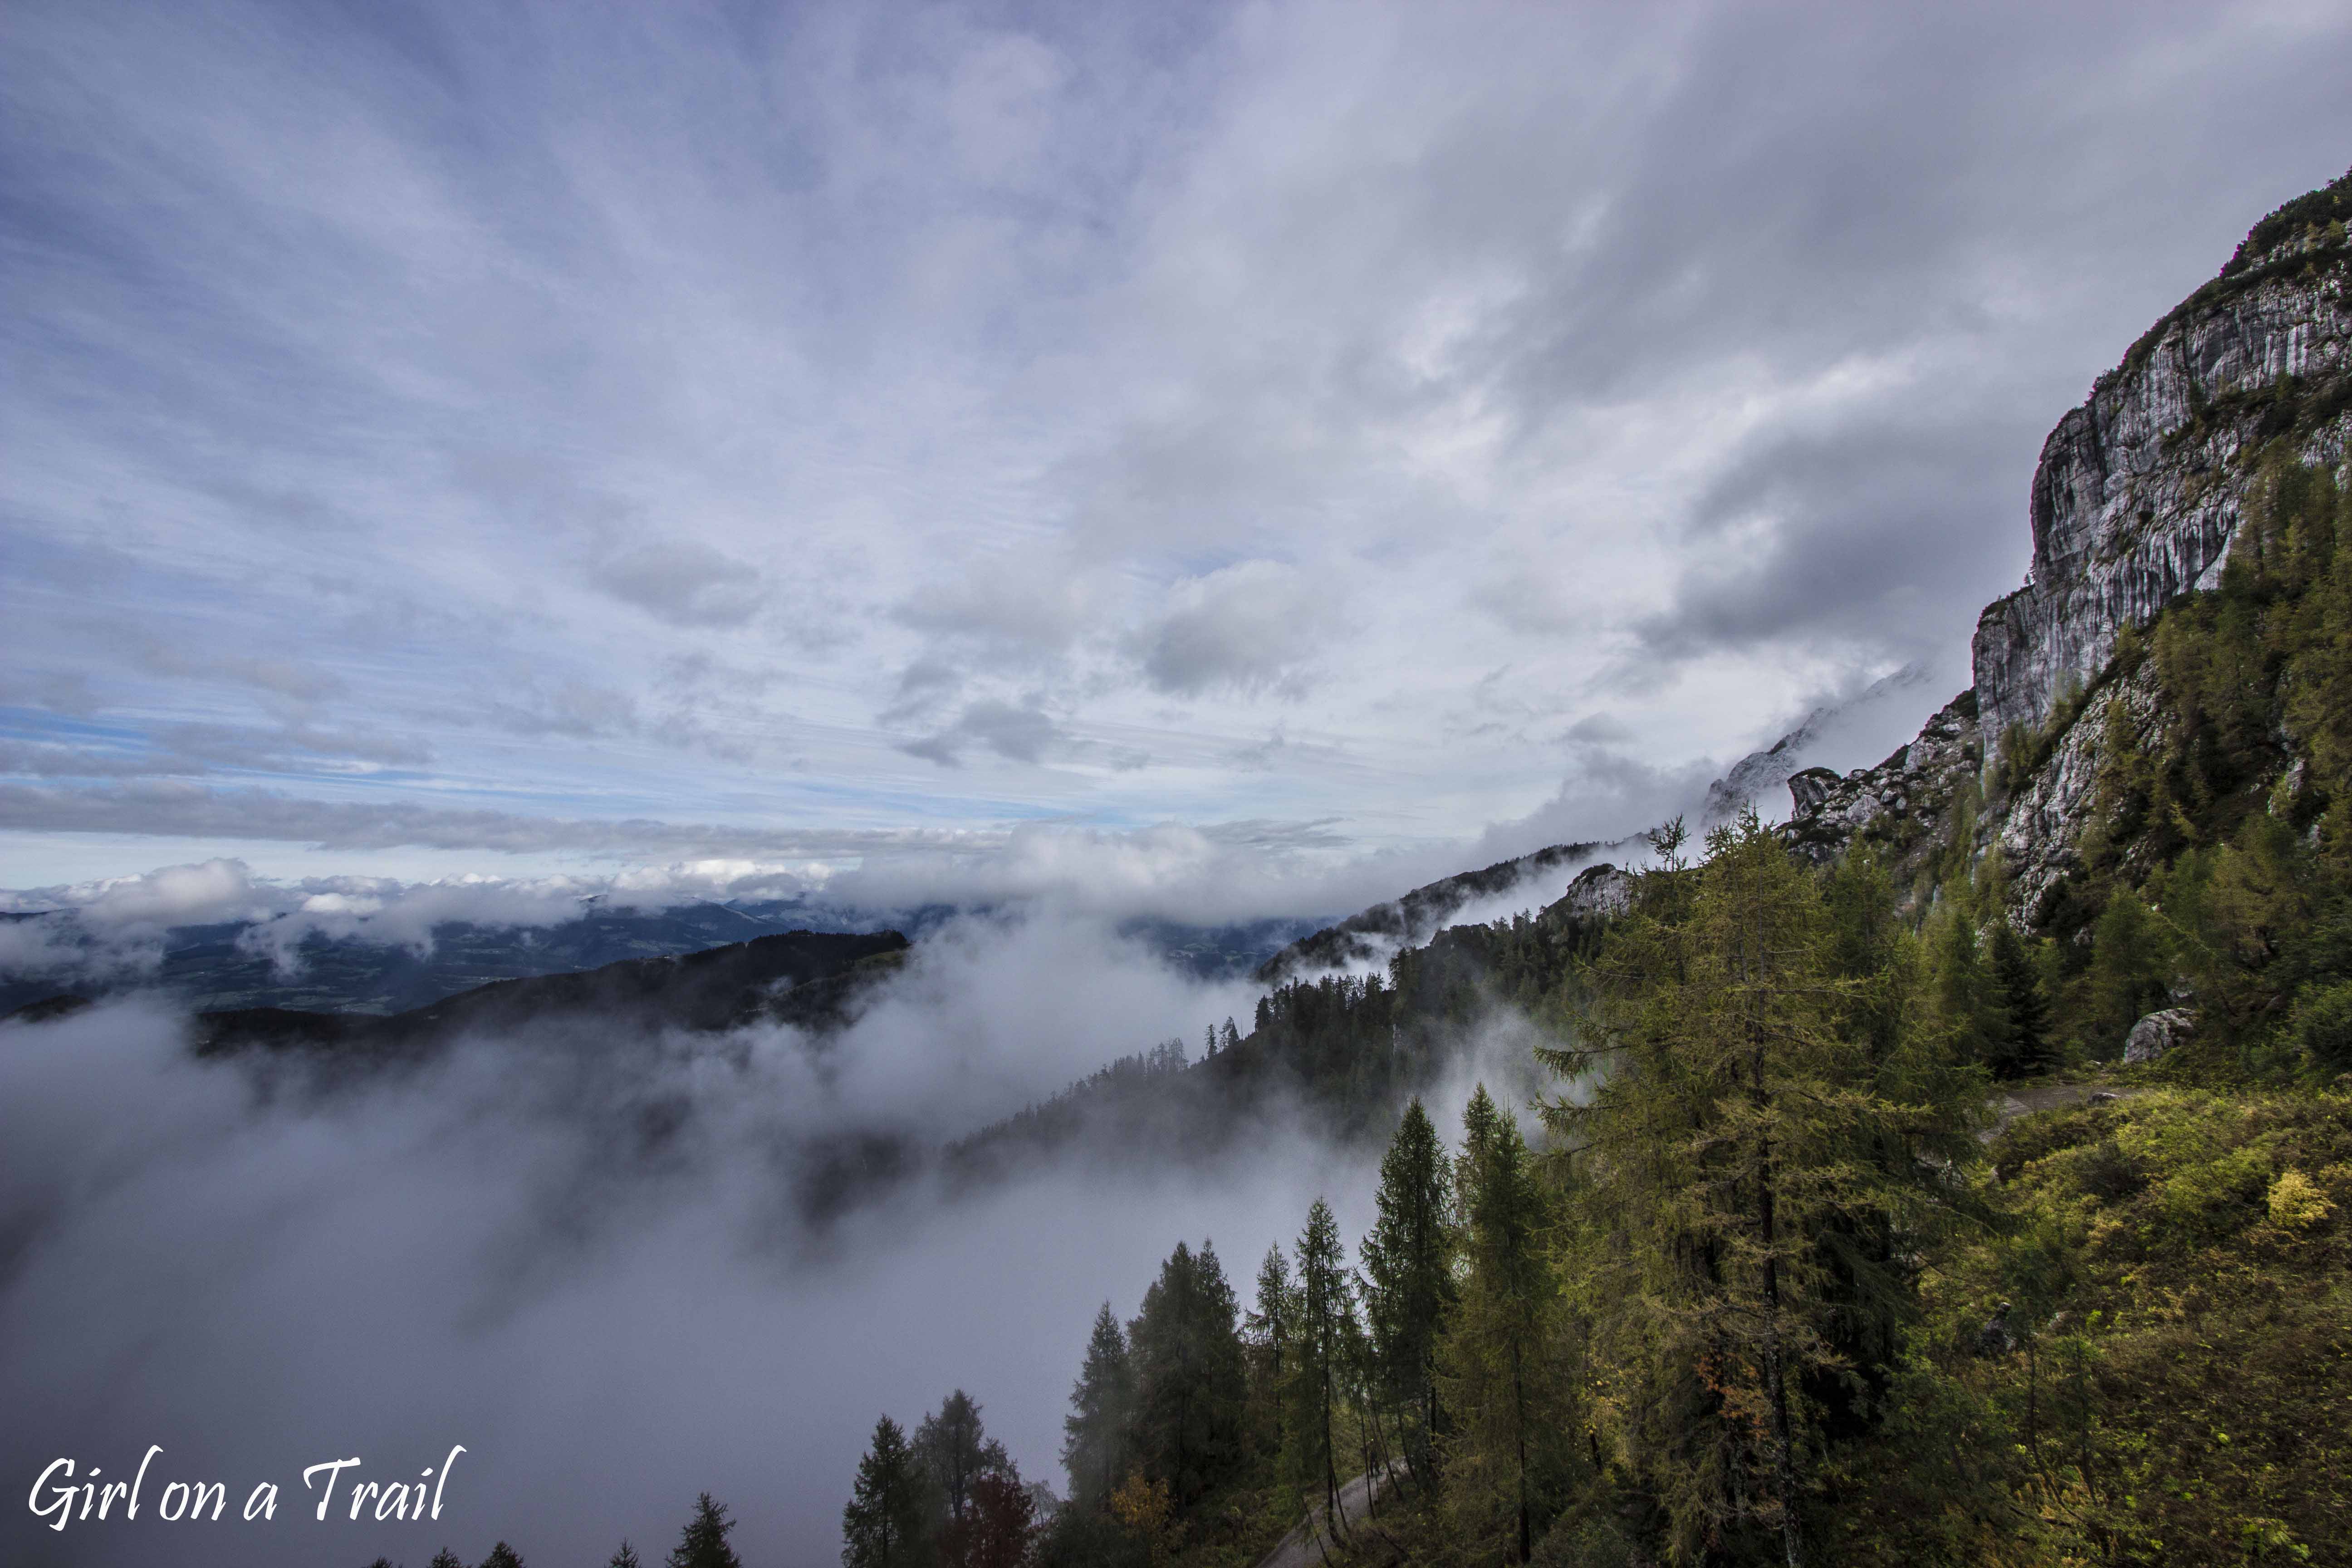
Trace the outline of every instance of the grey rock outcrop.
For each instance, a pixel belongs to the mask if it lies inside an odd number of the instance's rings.
[[[1622,914],[1630,904],[1634,880],[1628,873],[1605,861],[1587,868],[1570,881],[1562,902],[1565,913],[1570,919],[1581,921]]]
[[[2146,1065],[2157,1061],[2172,1049],[2189,1039],[2195,1033],[2195,1016],[2186,1008],[2172,1008],[2147,1015],[2135,1023],[2126,1039],[2124,1059],[2126,1065]]]
[[[1864,837],[1893,849],[1898,868],[1918,868],[1933,851],[1943,812],[1971,781],[1988,791],[1971,849],[2003,854],[2013,910],[2036,922],[2077,861],[2075,847],[2094,805],[2109,703],[2118,703],[2137,746],[2158,742],[2165,717],[2153,669],[2119,668],[2115,656],[2125,627],[2144,626],[2181,594],[2217,585],[2260,472],[2252,458],[2280,441],[2301,462],[2342,465],[2352,437],[2352,253],[2341,217],[2352,208],[2352,174],[2263,218],[2222,273],[2157,323],[2046,440],[2030,492],[2033,557],[2026,586],[1984,610],[1973,638],[1973,689],[1929,721],[1918,739],[1876,767],[1833,779],[1816,769],[1791,774],[1790,843],[1811,858],[1826,860]],[[2031,745],[2026,773],[2000,777],[1987,768],[2012,742]]]
[[[1786,782],[1790,791],[1795,812],[1801,816],[1810,816],[1816,814],[1840,784],[1842,779],[1832,769],[1813,766],[1791,775]]]
[[[2352,374],[2352,297],[2347,297],[2343,241],[2297,235],[2269,252],[2235,258],[2234,268],[2167,318],[2051,432],[2030,492],[2033,555],[2027,585],[1985,610],[1974,636],[1973,668],[1984,731],[1997,742],[2013,725],[2042,724],[2070,685],[2086,685],[2105,668],[2123,626],[2147,624],[2177,595],[2215,584],[2238,526],[2250,474],[2237,458],[2263,438],[2262,405],[2285,388],[2308,390]],[[2342,419],[2313,435],[2311,457],[2339,461],[2344,448]]]
[[[1932,829],[1944,819],[1957,794],[1976,777],[1982,758],[1974,693],[1966,691],[1928,720],[1917,736],[1877,765],[1839,776],[1821,768],[1792,775],[1790,784],[1794,809],[1786,835],[1796,851],[1818,862],[1827,862],[1868,836],[1892,853],[1899,869],[1907,871],[1934,848]]]
[[[2136,747],[2154,748],[2164,717],[2153,667],[2145,666],[2105,683],[2057,738],[2047,759],[1990,815],[1984,827],[1990,842],[2003,853],[2011,903],[2031,923],[2039,923],[2058,887],[2081,865],[2076,841],[2095,805],[2108,705],[2119,703]]]

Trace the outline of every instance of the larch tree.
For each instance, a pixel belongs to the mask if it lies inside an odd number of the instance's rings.
[[[1496,1542],[1507,1561],[1528,1562],[1538,1529],[1557,1510],[1572,1471],[1573,1436],[1581,1426],[1557,1272],[1549,1247],[1552,1204],[1515,1118],[1496,1105],[1482,1084],[1465,1110],[1465,1145],[1457,1164],[1459,1300],[1439,1350],[1444,1385],[1462,1419],[1445,1445],[1448,1506],[1467,1537]]]
[[[971,1485],[969,1509],[956,1527],[954,1548],[948,1555],[958,1568],[1020,1568],[1030,1559],[1036,1534],[1034,1498],[1010,1471],[992,1469],[976,1476]]]
[[[1737,1538],[1759,1537],[1789,1564],[1802,1561],[1804,1468],[1820,1434],[1808,1393],[1855,1370],[1840,1347],[1859,1308],[1897,1312],[1912,1289],[1902,1261],[1954,1205],[1944,1171],[1971,1155],[1969,1081],[1928,1039],[1932,1009],[1895,1004],[1874,1025],[1867,979],[1840,973],[1841,932],[1816,879],[1751,812],[1709,836],[1706,863],[1689,866],[1673,833],[1588,973],[1595,1002],[1578,1041],[1541,1054],[1582,1089],[1547,1108],[1591,1234],[1609,1238],[1579,1260],[1597,1332],[1630,1381],[1617,1403],[1629,1459],[1666,1513],[1673,1554],[1695,1563]]]
[[[1270,1245],[1256,1274],[1255,1302],[1244,1320],[1245,1344],[1250,1355],[1250,1402],[1259,1446],[1269,1455],[1278,1455],[1283,1449],[1284,1403],[1297,1313],[1297,1294],[1286,1256],[1278,1243]]]

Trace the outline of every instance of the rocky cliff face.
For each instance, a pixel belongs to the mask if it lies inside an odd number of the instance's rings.
[[[2322,229],[2249,258],[2171,315],[2051,432],[2037,468],[2030,499],[2034,552],[2028,584],[1984,611],[1974,637],[1973,668],[1982,724],[1991,737],[2044,722],[2069,684],[2088,684],[2106,665],[2123,626],[2145,624],[2179,594],[2213,585],[2237,528],[2250,471],[2239,458],[2267,439],[2264,416],[2282,396],[2309,395],[2352,372],[2352,298],[2346,289],[2346,243]],[[2344,419],[2312,433],[2308,458],[2342,458]]]
[[[2026,586],[1985,609],[1973,639],[1973,689],[1932,719],[1918,739],[1878,766],[1839,778],[1816,769],[1792,776],[1791,842],[1822,859],[1867,837],[1890,848],[1900,868],[1921,866],[1951,829],[1949,805],[2010,745],[2056,723],[2062,732],[2037,736],[2041,765],[2012,791],[1987,801],[1973,847],[2003,849],[2015,905],[2030,918],[2065,874],[2094,794],[2105,699],[2119,698],[2143,740],[2161,722],[2159,695],[2145,674],[2108,679],[2123,628],[2145,626],[2179,595],[2215,585],[2238,531],[2260,453],[2282,442],[2301,462],[2343,464],[2352,433],[2352,253],[2344,225],[2352,213],[2352,174],[2265,217],[2221,273],[2154,326],[2048,437],[2031,489],[2033,561]],[[2099,703],[2068,703],[2068,696],[2105,683]]]

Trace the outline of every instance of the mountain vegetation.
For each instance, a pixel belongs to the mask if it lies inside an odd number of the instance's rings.
[[[971,1177],[1086,1141],[1135,1161],[1216,1152],[1251,1114],[1384,1149],[1360,1238],[1319,1197],[1238,1293],[1212,1242],[1177,1240],[1128,1321],[1105,1301],[1078,1351],[1062,1448],[1068,1498],[1024,1480],[961,1389],[912,1429],[878,1418],[843,1510],[844,1568],[1241,1568],[1249,1564],[1858,1565],[2352,1563],[2352,493],[2351,175],[2264,218],[2217,279],[2161,321],[2053,431],[2034,482],[2035,576],[1979,622],[1973,685],[1876,769],[1793,773],[1788,825],[1745,811],[1696,837],[1668,823],[1632,872],[1593,868],[1537,916],[1437,929],[1507,864],[1286,949],[1251,1021],[1144,1050],[949,1151],[950,1173]],[[702,1498],[672,1568],[732,1564],[725,1511]],[[1434,1098],[1465,1060],[1517,1073],[1442,1103]]]
[[[1125,1101],[1259,1094],[1278,1084],[1328,1129],[1387,1139],[1371,1229],[1350,1252],[1322,1200],[1257,1271],[1253,1305],[1184,1316],[1219,1379],[1168,1381],[1172,1286],[1210,1254],[1178,1244],[1132,1324],[1102,1308],[1072,1400],[1072,1495],[1029,1543],[1034,1563],[1698,1564],[2352,1563],[2352,498],[2347,498],[2347,178],[2265,218],[2220,278],[2164,320],[2053,435],[2035,485],[2036,580],[1979,626],[1976,686],[1877,770],[1791,777],[1797,816],[1780,829],[1747,812],[1695,841],[1671,823],[1620,900],[1437,933],[1370,973],[1278,974],[1247,1036],[1124,1079]],[[1475,1089],[1446,1149],[1421,1098],[1497,1017],[1525,1031],[1544,1080],[1517,1104]],[[1108,1079],[1037,1114],[1023,1137],[1112,1103]],[[1172,1443],[1164,1409],[1180,1387],[1192,1429],[1233,1440]],[[1366,1477],[1370,1508],[1337,1506]]]

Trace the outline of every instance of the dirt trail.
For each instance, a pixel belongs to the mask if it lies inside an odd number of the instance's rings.
[[[1980,1142],[1990,1142],[2019,1117],[2032,1112],[2074,1106],[2100,1096],[2119,1100],[2131,1098],[2143,1090],[2096,1082],[2041,1082],[2011,1087],[1990,1101],[1997,1120],[1979,1135]]]
[[[1325,1560],[1324,1510],[1319,1507],[1259,1562],[1257,1568],[1320,1568]],[[1367,1472],[1344,1484],[1339,1497],[1340,1520],[1351,1532],[1367,1515],[1372,1500],[1377,1472]]]

